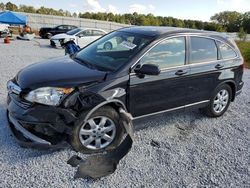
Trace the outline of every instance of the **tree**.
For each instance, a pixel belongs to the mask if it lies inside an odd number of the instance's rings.
[[[76,12],[75,12],[71,15],[75,18],[79,17],[78,16]]]
[[[218,32],[226,32],[228,30],[221,25],[218,25],[217,29],[215,30]]]
[[[213,21],[220,24],[225,28],[227,28],[227,31],[230,32],[236,32],[240,30],[238,29],[242,26],[243,16],[241,13],[234,11],[225,11],[216,14],[210,18]]]
[[[239,37],[241,41],[245,41],[247,36],[247,33],[245,32],[243,27],[241,27],[238,33],[238,37]]]
[[[36,13],[36,9],[32,6],[20,5],[18,11],[23,12],[32,13]]]
[[[5,9],[5,4],[4,3],[0,3],[0,11],[4,11]]]
[[[247,30],[247,33],[250,33],[250,11],[248,12],[246,12],[243,16],[243,20],[242,27],[243,27],[246,32]]]
[[[10,3],[12,2],[7,2],[5,6],[6,8],[6,10],[15,11],[19,10],[18,9],[18,7],[14,4]]]

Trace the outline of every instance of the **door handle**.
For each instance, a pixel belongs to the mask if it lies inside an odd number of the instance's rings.
[[[187,72],[186,70],[185,70],[179,70],[174,74],[180,76],[188,73]]]
[[[214,67],[217,69],[220,69],[224,67],[224,65],[218,64]]]

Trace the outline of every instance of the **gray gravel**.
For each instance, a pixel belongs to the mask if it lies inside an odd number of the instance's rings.
[[[135,135],[135,142],[131,151],[120,163],[116,172],[109,176],[96,181],[80,179],[75,181],[73,178],[75,169],[66,164],[67,159],[74,153],[70,149],[53,152],[48,152],[22,148],[17,145],[8,128],[6,117],[6,82],[14,76],[22,68],[32,63],[54,57],[61,56],[65,53],[60,49],[52,49],[47,45],[50,41],[46,40],[36,39],[36,42],[14,41],[10,44],[6,46],[0,39],[0,71],[1,75],[0,88],[0,187],[250,187],[250,70],[245,70],[244,78],[245,84],[243,92],[230,107],[227,113],[221,118],[213,119],[205,117],[196,110],[190,112],[160,115],[142,120],[137,120],[134,124],[138,129]],[[158,147],[154,147],[150,144],[152,139],[158,143]]]

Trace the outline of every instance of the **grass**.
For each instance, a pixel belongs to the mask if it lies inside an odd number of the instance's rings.
[[[236,42],[241,52],[242,56],[243,56],[248,68],[250,68],[250,42],[248,41],[238,41]]]

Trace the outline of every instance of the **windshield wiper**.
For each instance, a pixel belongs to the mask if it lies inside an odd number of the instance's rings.
[[[85,60],[83,60],[79,58],[78,59],[75,55],[74,57],[71,57],[76,60],[87,67],[91,69],[93,69],[98,70],[96,66],[92,64]]]

